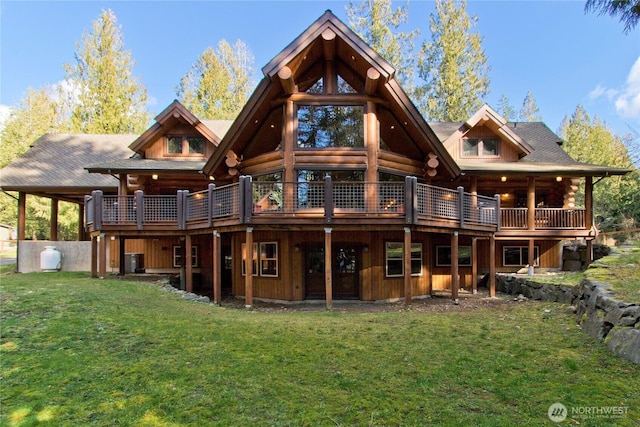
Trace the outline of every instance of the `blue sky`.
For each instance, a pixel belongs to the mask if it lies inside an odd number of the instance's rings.
[[[0,9],[0,106],[17,105],[29,87],[39,88],[60,82],[65,76],[63,64],[72,62],[76,44],[104,7],[114,10],[124,36],[125,48],[131,52],[136,62],[134,74],[142,79],[150,97],[149,110],[154,114],[159,113],[176,97],[175,88],[181,77],[204,50],[224,39],[232,43],[239,39],[246,43],[255,57],[256,78],[262,77],[260,69],[329,8],[346,23],[345,1],[141,1],[66,1],[1,1]],[[528,91],[532,92],[544,121],[555,132],[565,117],[572,114],[578,104],[583,105],[590,116],[599,116],[620,136],[633,129],[640,133],[640,27],[624,36],[622,24],[610,17],[584,13],[584,1],[489,1],[469,0],[467,11],[479,19],[475,30],[483,36],[490,67],[491,92],[485,101],[496,108],[502,93],[508,97],[512,106],[518,111]],[[429,38],[429,15],[434,9],[434,1],[413,1],[409,4],[410,28],[420,28],[422,40]]]

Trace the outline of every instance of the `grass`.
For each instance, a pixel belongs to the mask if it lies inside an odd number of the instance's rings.
[[[615,425],[637,426],[640,416],[640,367],[619,359],[577,328],[574,317],[560,304],[505,301],[477,309],[430,312],[415,310],[367,313],[310,312],[291,310],[284,312],[249,311],[188,302],[154,284],[88,278],[87,274],[61,273],[10,274],[0,277],[2,303],[0,351],[0,425],[14,426],[51,425],[222,426],[305,426],[474,425],[478,426],[551,425],[546,411],[554,401],[572,407],[626,407],[628,412]],[[582,425],[611,425],[609,420],[574,417]]]
[[[640,243],[636,242],[634,245],[628,245],[615,248],[615,253],[600,259],[592,264],[585,272],[585,276],[589,279],[610,285],[609,289],[615,294],[617,298],[626,302],[635,303],[640,303]]]

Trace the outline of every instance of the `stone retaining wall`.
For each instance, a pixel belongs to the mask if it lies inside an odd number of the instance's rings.
[[[616,300],[613,294],[609,292],[606,285],[586,279],[578,286],[565,286],[532,282],[530,277],[521,277],[497,274],[496,287],[499,292],[515,295],[520,295],[530,299],[570,304],[577,317],[578,322],[586,333],[598,340],[605,343],[609,349],[617,355],[634,363],[640,364],[640,305]]]

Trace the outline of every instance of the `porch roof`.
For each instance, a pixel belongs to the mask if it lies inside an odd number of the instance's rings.
[[[56,134],[46,134],[36,140],[27,151],[0,171],[0,188],[4,191],[16,191],[48,197],[55,197],[61,200],[80,202],[91,190],[100,189],[106,192],[116,192],[118,187],[118,180],[109,175],[88,174],[84,167],[88,164],[98,162],[109,162],[130,157],[132,153],[128,146],[138,135]]]
[[[111,174],[112,173],[139,173],[146,174],[158,172],[181,173],[201,173],[205,160],[184,160],[144,159],[137,157],[132,157],[125,159],[120,159],[110,162],[91,165],[84,168],[91,173]]]

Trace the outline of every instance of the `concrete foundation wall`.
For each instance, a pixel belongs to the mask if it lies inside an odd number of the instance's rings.
[[[91,241],[20,241],[18,244],[18,272],[23,273],[38,272],[42,271],[40,264],[40,255],[46,246],[54,246],[62,255],[61,271],[91,271]]]

